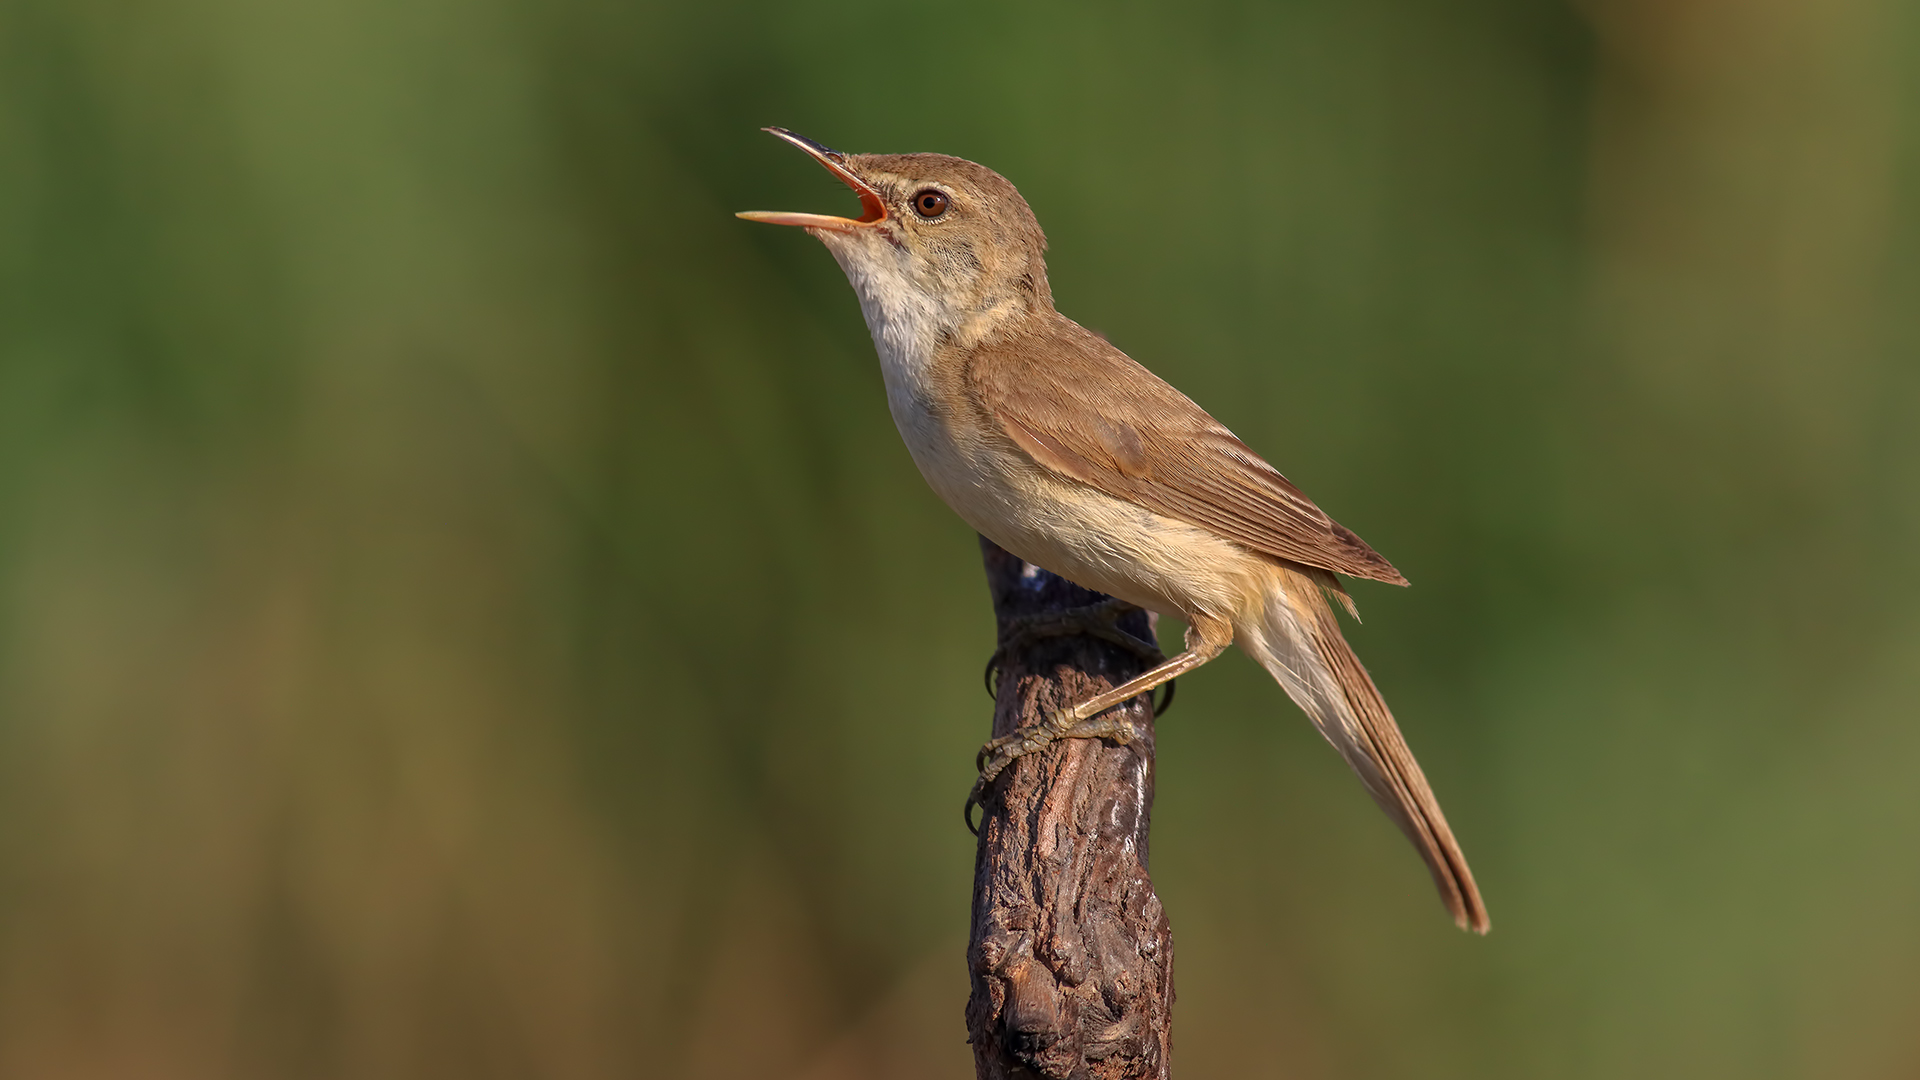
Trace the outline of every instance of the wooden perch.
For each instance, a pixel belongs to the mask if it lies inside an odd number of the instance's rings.
[[[980,1080],[1040,1077],[1056,1080],[1129,1080],[1168,1077],[1170,1011],[1173,1000],[1171,931],[1148,874],[1148,842],[1154,780],[1154,717],[1144,697],[1123,705],[1138,735],[1126,746],[1108,740],[1066,739],[1016,761],[983,793],[968,957],[972,989],[966,1012]],[[1094,635],[1036,636],[1017,633],[1034,618],[1108,601],[981,540],[1001,642],[993,736],[1036,722],[1045,710],[1072,705],[1138,674],[1149,665],[1134,652]],[[1137,638],[1153,641],[1148,613],[1131,609],[1117,626]]]

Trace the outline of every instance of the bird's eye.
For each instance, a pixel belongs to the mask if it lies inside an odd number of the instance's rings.
[[[912,198],[912,204],[917,213],[924,218],[938,218],[949,208],[949,199],[947,195],[935,189],[927,189],[919,192]]]

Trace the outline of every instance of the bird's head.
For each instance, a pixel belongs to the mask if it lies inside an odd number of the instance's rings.
[[[971,336],[987,332],[1007,318],[1053,308],[1044,262],[1045,236],[1027,203],[1011,183],[989,168],[942,154],[846,155],[781,128],[767,130],[803,150],[855,192],[864,211],[858,219],[799,212],[748,211],[737,215],[747,220],[802,227],[829,247],[865,301],[889,306],[912,305],[952,331]]]

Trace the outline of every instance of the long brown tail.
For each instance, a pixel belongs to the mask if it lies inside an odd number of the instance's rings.
[[[1260,620],[1236,626],[1238,643],[1273,675],[1354,770],[1377,803],[1396,822],[1425,860],[1440,894],[1458,926],[1484,935],[1491,924],[1469,867],[1422,772],[1372,680],[1340,632],[1335,616],[1313,578],[1289,568],[1279,568],[1276,584]]]

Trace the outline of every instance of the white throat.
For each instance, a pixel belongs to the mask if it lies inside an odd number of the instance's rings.
[[[946,305],[915,281],[910,256],[892,245],[850,240],[828,234],[822,237],[854,288],[880,360],[891,412],[917,458],[919,451],[909,425],[922,426],[932,405],[931,369],[933,348],[941,327],[951,319]]]

